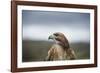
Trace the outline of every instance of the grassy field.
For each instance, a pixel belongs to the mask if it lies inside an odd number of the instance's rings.
[[[22,61],[24,62],[39,61],[43,61],[47,55],[47,53],[49,49],[52,45],[53,43],[52,42],[44,41],[37,41],[23,40],[22,45]],[[85,43],[84,41],[84,43],[80,42],[76,43],[70,43],[71,49],[72,47],[75,51],[77,56],[77,59],[89,59],[90,57],[90,44],[89,43]]]

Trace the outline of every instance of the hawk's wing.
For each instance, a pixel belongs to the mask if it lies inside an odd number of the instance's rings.
[[[68,56],[70,60],[76,59],[76,56],[75,51],[71,48],[69,48],[66,52],[67,54],[67,58]]]
[[[71,60],[76,59],[76,55],[73,49],[70,48],[66,50],[62,49],[64,48],[58,47],[56,46],[58,45],[53,45],[48,52],[48,56],[44,59],[47,61],[60,60],[65,60],[70,59]]]
[[[53,59],[54,54],[55,50],[55,47],[53,45],[48,52],[48,55],[45,60],[48,61],[54,60]]]
[[[64,55],[65,51],[64,50],[60,45],[56,44],[54,44],[50,49],[48,52],[48,57],[47,55],[46,60],[52,61],[53,60],[60,60],[64,59]]]

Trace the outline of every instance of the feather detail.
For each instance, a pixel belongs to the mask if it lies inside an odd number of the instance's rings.
[[[70,47],[69,43],[67,39],[64,35],[64,34],[57,32],[59,33],[54,33],[53,35],[49,36],[49,39],[53,39],[55,43],[54,42],[54,46],[53,44],[52,46],[48,52],[48,55],[45,60],[49,61],[60,60],[65,60],[70,59],[71,60],[76,59],[76,56],[74,50],[71,48]]]

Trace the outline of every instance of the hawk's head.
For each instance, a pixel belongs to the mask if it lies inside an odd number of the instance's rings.
[[[54,33],[51,35],[50,35],[48,39],[52,39],[55,43],[60,45],[65,48],[69,48],[69,43],[67,39],[63,33],[57,32],[55,33]]]

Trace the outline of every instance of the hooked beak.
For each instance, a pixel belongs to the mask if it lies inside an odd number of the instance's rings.
[[[47,38],[50,39],[54,39],[56,37],[53,35],[51,35]]]

